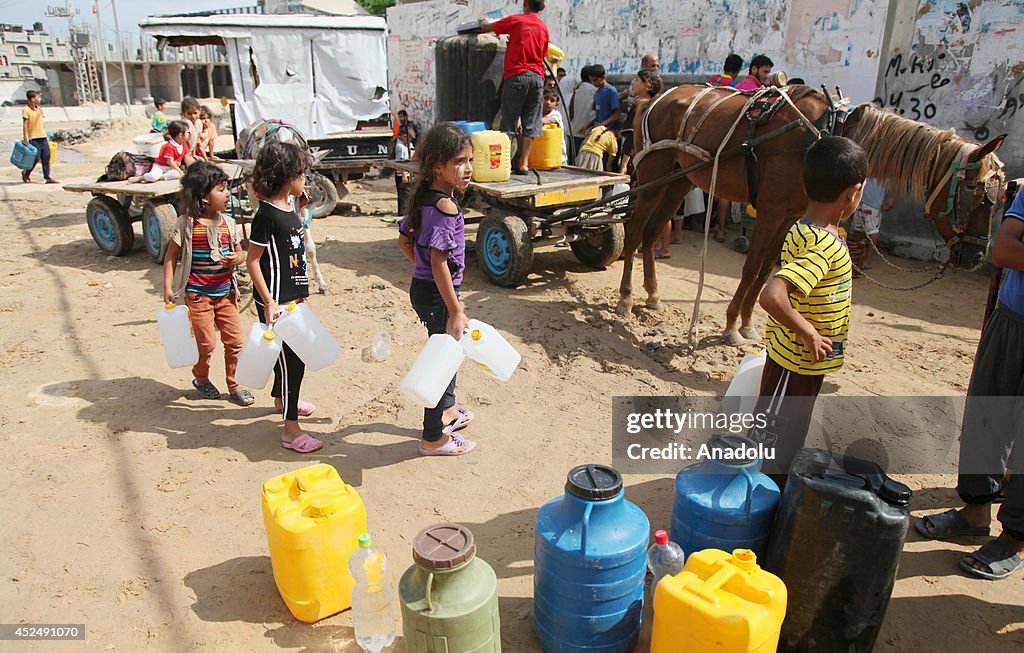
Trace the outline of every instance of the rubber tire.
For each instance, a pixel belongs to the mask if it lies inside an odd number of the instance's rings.
[[[111,197],[103,195],[96,195],[88,204],[86,210],[87,225],[94,240],[101,250],[109,255],[118,256],[123,256],[129,253],[134,247],[135,236],[133,226],[123,206]]]
[[[532,269],[534,253],[528,227],[523,219],[515,215],[496,213],[490,213],[482,219],[477,232],[476,243],[476,254],[478,263],[485,276],[494,284],[503,287],[516,287],[524,281]]]
[[[333,213],[339,200],[337,188],[330,178],[310,170],[306,172],[306,180],[309,185],[310,202],[308,206],[313,219],[325,217]]]
[[[572,241],[569,245],[577,259],[585,265],[594,269],[603,269],[619,258],[623,251],[625,238],[624,225],[620,223],[616,223],[584,240]]]
[[[733,244],[733,249],[739,253],[746,254],[749,250],[750,245],[750,241],[748,237],[742,235],[735,238]]]
[[[172,203],[164,202],[146,201],[143,206],[141,219],[142,223],[145,247],[151,258],[158,264],[162,264],[170,241],[170,234],[177,220],[178,215]]]

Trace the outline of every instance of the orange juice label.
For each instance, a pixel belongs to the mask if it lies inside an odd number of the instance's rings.
[[[502,148],[500,144],[489,144],[489,167],[493,170],[501,168],[501,160]]]

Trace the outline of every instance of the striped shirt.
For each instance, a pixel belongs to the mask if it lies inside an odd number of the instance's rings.
[[[220,255],[214,260],[208,233],[208,228],[199,221],[194,220],[192,232],[192,263],[186,286],[186,291],[213,297],[223,297],[231,291],[232,269],[221,264],[221,256],[231,255],[232,250],[231,236],[226,224],[222,220],[219,226]]]
[[[844,242],[831,231],[801,221],[791,227],[782,249],[782,268],[776,276],[789,282],[796,289],[789,294],[792,305],[814,328],[819,334],[832,340],[833,353],[819,363],[813,363],[811,355],[798,335],[770,316],[768,320],[766,341],[769,358],[784,368],[798,374],[820,375],[838,370],[842,367],[848,329],[852,290],[852,266],[848,250]]]

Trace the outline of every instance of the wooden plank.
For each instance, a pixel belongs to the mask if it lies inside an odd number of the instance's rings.
[[[564,166],[558,170],[532,172],[524,176],[513,175],[507,182],[470,182],[470,188],[497,199],[508,199],[530,197],[544,193],[596,186],[602,187],[622,183],[628,184],[630,180],[628,175],[624,175],[585,169],[572,166]],[[387,165],[398,170],[418,174],[418,165],[413,161],[388,161]]]
[[[162,180],[157,182],[131,182],[125,181],[103,182],[97,182],[81,184],[65,184],[62,189],[72,192],[79,192],[100,193],[109,195],[118,194],[128,194],[143,197],[155,197],[176,194],[181,190],[180,180]],[[246,162],[221,161],[216,163],[231,179],[243,175]]]

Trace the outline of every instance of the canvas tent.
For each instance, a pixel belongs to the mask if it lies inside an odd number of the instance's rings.
[[[202,16],[154,16],[140,23],[143,34],[157,38],[163,45],[178,46],[213,44],[224,46],[235,91],[235,121],[238,129],[261,119],[281,119],[293,124],[310,140],[331,138],[355,130],[358,121],[375,119],[388,112],[386,46],[386,25],[383,18],[370,16],[254,15],[239,14]]]

